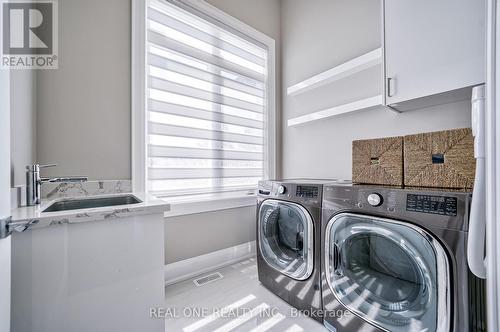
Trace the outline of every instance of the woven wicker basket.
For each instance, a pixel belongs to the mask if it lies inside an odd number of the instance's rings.
[[[404,139],[404,185],[409,186],[451,188],[472,188],[474,183],[475,163],[473,148],[473,139],[471,129],[466,128],[405,136]]]
[[[352,181],[356,183],[369,184],[396,185],[400,186],[403,185],[403,137],[392,137],[387,138],[352,141],[352,155],[353,159],[352,170]]]

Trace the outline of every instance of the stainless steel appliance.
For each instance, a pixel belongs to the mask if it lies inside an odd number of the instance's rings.
[[[268,289],[305,314],[322,322],[322,318],[320,314],[321,307],[320,266],[320,245],[321,211],[323,184],[332,180],[276,180],[259,182],[257,213],[257,259],[259,280]]]
[[[322,226],[323,251],[322,256],[322,295],[325,312],[325,326],[333,331],[485,331],[484,282],[470,273],[467,263],[468,216],[471,197],[470,192],[409,189],[399,189],[389,187],[333,184],[324,187]]]

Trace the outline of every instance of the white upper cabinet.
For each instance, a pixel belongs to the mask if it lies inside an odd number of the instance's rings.
[[[385,74],[384,80],[385,104],[401,111],[460,100],[470,99],[470,87],[485,82],[485,0],[385,0],[383,3]]]

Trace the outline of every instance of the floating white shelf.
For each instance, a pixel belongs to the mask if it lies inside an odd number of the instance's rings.
[[[343,114],[357,111],[370,109],[382,106],[383,99],[383,95],[378,95],[372,97],[360,100],[346,104],[340,105],[330,108],[318,111],[305,115],[294,118],[288,119],[288,127],[296,126],[308,123],[314,121],[328,118]]]
[[[288,95],[293,96],[316,88],[328,84],[377,65],[381,64],[382,60],[382,52],[381,47],[372,51],[348,61],[326,71],[311,77],[288,88],[287,93]]]

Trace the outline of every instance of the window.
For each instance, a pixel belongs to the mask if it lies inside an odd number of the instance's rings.
[[[274,176],[274,41],[202,1],[148,0],[137,0],[134,27],[133,58],[133,94],[134,116],[133,169],[134,186],[145,190],[158,197],[197,197],[218,194],[232,197],[254,191],[259,180]],[[143,36],[138,26],[141,21],[139,15],[143,15]],[[143,80],[144,84],[137,84],[136,79]]]

